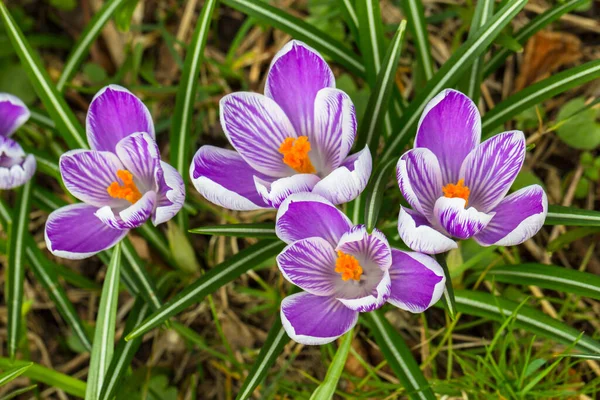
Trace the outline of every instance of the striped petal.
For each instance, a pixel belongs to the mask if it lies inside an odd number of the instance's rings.
[[[138,132],[124,138],[116,145],[116,153],[124,166],[136,179],[139,188],[141,192],[157,189],[155,177],[156,173],[156,169],[160,168],[160,155],[158,146],[152,137],[148,133]]]
[[[167,163],[160,161],[160,167],[155,170],[156,175],[155,179],[158,185],[158,189],[156,203],[156,207],[152,216],[152,222],[155,226],[168,221],[174,217],[182,209],[185,199],[185,185],[182,177],[176,169]]]
[[[487,225],[493,217],[493,213],[488,214],[479,211],[473,207],[465,208],[465,200],[461,198],[450,198],[442,197],[435,203],[434,214],[436,220],[446,231],[450,236],[462,239],[467,239],[481,232]]]
[[[411,249],[415,251],[427,254],[438,254],[443,253],[458,247],[456,242],[431,226],[427,219],[416,211],[401,207],[398,222],[398,229],[400,237],[405,244]]]
[[[16,96],[6,93],[0,93],[0,137],[9,137],[21,126],[30,118],[30,112],[26,105]]]
[[[272,181],[262,179],[256,176],[254,178],[256,190],[262,198],[263,202],[274,208],[278,208],[286,198],[295,193],[303,193],[310,192],[318,183],[320,179],[317,175],[311,174],[296,174],[291,176],[282,178]]]
[[[141,199],[125,208],[114,209],[109,206],[100,207],[95,214],[98,218],[108,226],[114,229],[128,230],[139,227],[145,223],[150,217],[155,209],[156,201],[156,192],[150,191],[144,194]]]

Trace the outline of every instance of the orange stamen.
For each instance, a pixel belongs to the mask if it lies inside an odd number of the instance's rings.
[[[442,188],[445,197],[450,198],[461,198],[466,201],[465,208],[468,204],[468,200],[470,193],[470,189],[466,186],[464,186],[464,179],[460,179],[456,184],[451,184],[453,183],[448,184]]]
[[[294,138],[287,138],[280,144],[279,151],[283,156],[283,162],[299,173],[315,173],[316,171],[312,164],[308,155],[311,149],[307,136],[301,136],[296,139]]]
[[[137,202],[142,196],[140,192],[134,182],[132,174],[126,170],[117,170],[117,177],[124,183],[121,186],[118,181],[112,182],[108,188],[107,186],[107,191],[110,196],[114,198],[124,199],[128,201],[133,204]]]
[[[358,261],[354,256],[346,254],[340,251],[337,251],[338,257],[336,261],[336,265],[335,272],[340,273],[342,278],[342,280],[346,281],[350,279],[357,281],[359,281],[362,274],[363,270]]]

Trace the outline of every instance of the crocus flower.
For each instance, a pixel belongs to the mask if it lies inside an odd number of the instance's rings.
[[[305,291],[285,297],[281,305],[281,317],[284,328],[290,337],[299,343],[315,345],[329,343],[345,333],[355,325],[359,313],[375,310],[388,302],[402,309],[415,313],[424,311],[439,300],[443,292],[445,281],[442,267],[430,256],[414,252],[406,252],[390,247],[383,233],[375,229],[372,233],[368,233],[364,225],[353,226],[349,219],[328,200],[313,193],[293,194],[285,200],[278,210],[276,224],[276,235],[288,245],[277,258],[279,268],[286,279]]]
[[[397,166],[397,176],[401,192],[413,209],[401,207],[398,224],[400,237],[413,250],[431,254],[441,253],[457,247],[456,239],[467,239],[472,237],[482,246],[499,245],[505,246],[519,244],[535,235],[544,223],[547,212],[547,197],[540,185],[531,185],[506,196],[524,162],[526,147],[524,135],[519,130],[501,133],[481,143],[481,118],[475,105],[466,95],[454,90],[444,90],[428,103],[421,117],[413,149],[402,155]]]
[[[150,218],[155,225],[168,221],[180,210],[184,202],[185,190],[181,175],[171,166],[161,160],[159,150],[155,140],[154,126],[148,109],[136,96],[120,86],[111,85],[102,89],[91,102],[86,121],[87,138],[92,150],[73,150],[62,155],[59,162],[60,171],[65,186],[72,195],[83,202],[60,208],[49,215],[46,225],[45,236],[47,247],[53,254],[64,258],[77,259],[88,257],[113,246],[123,238],[129,230],[140,226]]]
[[[335,88],[335,80],[332,71],[324,60],[316,51],[299,41],[290,41],[278,52],[272,62],[266,81],[264,95],[248,92],[239,92],[226,95],[220,102],[221,127],[235,151],[209,146],[202,146],[195,155],[190,168],[191,179],[198,191],[211,202],[231,210],[249,210],[278,207],[289,194],[300,192],[313,192],[321,195],[335,204],[341,204],[356,198],[365,187],[371,172],[372,162],[368,147],[348,157],[356,134],[355,109],[348,95]]]
[[[0,93],[0,189],[11,189],[22,185],[31,179],[36,169],[36,161],[33,155],[26,154],[18,143],[10,138],[13,133],[29,119],[30,113],[28,109],[20,99],[10,94],[4,93]]]

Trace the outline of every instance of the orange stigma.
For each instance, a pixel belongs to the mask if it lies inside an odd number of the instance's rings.
[[[128,201],[133,204],[137,202],[142,196],[142,195],[134,183],[132,174],[126,170],[117,170],[117,177],[124,183],[121,185],[116,181],[112,182],[108,188],[107,186],[107,191],[110,196],[114,198],[124,199]]]
[[[464,185],[464,179],[460,179],[456,184],[451,184],[453,183],[448,184],[442,188],[445,197],[450,198],[461,198],[466,201],[465,208],[468,204],[468,200],[470,193],[470,189]]]
[[[357,281],[359,281],[362,274],[363,270],[358,261],[354,256],[346,254],[340,251],[337,251],[338,257],[336,261],[336,265],[335,272],[340,273],[342,278],[342,280],[346,281],[350,279]]]
[[[301,136],[296,139],[294,138],[287,138],[280,144],[279,151],[283,156],[283,162],[299,173],[315,173],[316,171],[312,164],[308,155],[311,149],[307,136]]]

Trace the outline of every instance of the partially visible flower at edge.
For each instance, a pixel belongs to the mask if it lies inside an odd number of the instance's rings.
[[[442,268],[433,257],[421,253],[401,251],[390,247],[384,234],[376,229],[369,235],[364,225],[353,226],[349,219],[329,201],[318,195],[310,193],[293,194],[283,202],[277,213],[276,228],[277,236],[289,245],[276,257],[279,268],[285,278],[305,291],[287,297],[282,301],[281,308],[282,323],[289,336],[297,342],[309,345],[317,345],[331,342],[348,331],[356,324],[359,313],[375,310],[388,302],[402,309],[415,313],[424,311],[439,300],[444,290],[445,278]]]
[[[13,95],[6,93],[0,93],[0,189],[11,189],[22,185],[31,179],[36,169],[36,161],[33,155],[25,153],[19,144],[9,137],[30,118],[30,114],[29,109],[20,99]]]
[[[548,207],[546,194],[540,185],[531,185],[506,196],[524,162],[526,150],[524,133],[517,131],[511,131],[498,134],[481,143],[481,118],[476,105],[466,96],[458,91],[446,89],[429,102],[421,117],[413,149],[401,156],[397,166],[397,176],[401,192],[413,209],[401,207],[398,223],[399,236],[413,250],[431,254],[443,253],[457,247],[455,240],[472,238],[484,246],[497,245],[506,246],[520,244],[537,233],[545,221]]]
[[[364,190],[372,169],[371,155],[367,147],[348,157],[356,135],[355,109],[348,95],[335,87],[335,77],[325,61],[316,51],[299,41],[291,41],[282,48],[273,59],[265,84],[265,94],[246,92],[233,93],[223,97],[220,103],[221,125],[235,151],[205,145],[198,150],[190,167],[190,176],[197,190],[211,202],[231,210],[253,210],[263,208],[277,208],[289,194],[302,192],[315,192],[337,205],[353,200]]]
[[[171,166],[161,160],[150,112],[138,98],[126,89],[116,85],[110,85],[99,91],[91,102],[86,119],[87,138],[92,150],[73,150],[62,154],[59,163],[60,172],[65,186],[72,195],[83,202],[66,206],[51,213],[46,223],[45,236],[47,247],[52,254],[65,258],[80,259],[88,257],[113,246],[126,236],[129,230],[141,226],[150,218],[155,225],[168,221],[182,208],[185,196],[185,188],[181,175]]]

